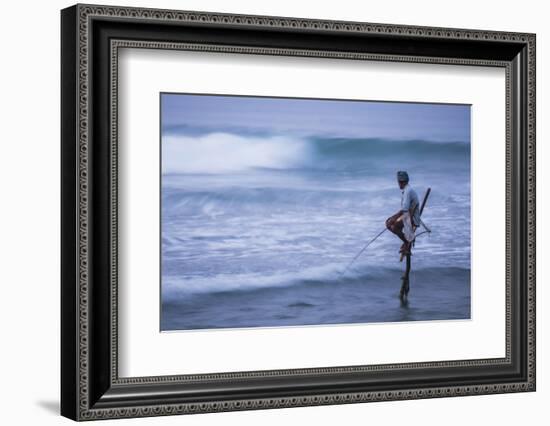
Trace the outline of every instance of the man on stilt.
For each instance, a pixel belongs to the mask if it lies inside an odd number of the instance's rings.
[[[409,288],[409,279],[410,265],[411,247],[415,237],[415,229],[420,226],[420,217],[419,200],[416,191],[410,186],[408,173],[405,171],[397,171],[397,181],[402,194],[401,199],[401,209],[386,220],[386,226],[389,230],[400,238],[403,243],[400,249],[400,262],[406,256],[406,269],[400,293],[402,297],[408,294]]]

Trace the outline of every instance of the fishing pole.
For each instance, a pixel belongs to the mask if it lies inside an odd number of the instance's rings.
[[[384,233],[387,229],[388,228],[384,228],[382,231],[366,244],[352,260],[340,274],[341,275],[343,275],[360,256],[366,249],[366,248]]]
[[[340,274],[341,275],[343,275],[361,255],[371,243],[372,243],[379,237],[388,229],[386,228],[383,230],[376,236],[365,245],[361,250],[352,260]],[[421,232],[415,236],[415,239],[420,236],[427,233],[431,233],[431,229],[430,231],[426,226],[426,231]]]

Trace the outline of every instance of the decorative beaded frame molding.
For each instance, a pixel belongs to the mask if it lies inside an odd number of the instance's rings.
[[[70,388],[76,392],[76,407],[63,407],[63,402],[68,398],[62,392],[62,414],[77,420],[135,417],[330,404],[513,392],[535,390],[535,36],[531,34],[346,22],[261,16],[256,16],[85,5],[76,5],[78,27],[76,88],[78,93],[77,106],[76,152],[77,204],[76,248],[77,278],[69,284],[75,286],[77,334],[76,341],[77,361],[74,366],[76,382]],[[391,35],[396,34],[427,38],[518,42],[527,46],[527,175],[526,190],[528,243],[527,248],[527,355],[525,380],[478,385],[419,388],[413,387],[387,391],[363,392],[345,392],[285,397],[219,400],[197,403],[168,403],[138,406],[95,408],[90,398],[90,304],[89,289],[90,251],[90,169],[89,124],[90,102],[89,59],[90,55],[90,20],[97,17],[134,19],[144,22],[198,23],[246,26],[264,28],[293,28],[307,30]],[[512,319],[511,312],[511,222],[510,211],[512,207],[511,148],[512,130],[510,126],[512,86],[510,62],[505,61],[376,54],[330,51],[167,42],[113,39],[110,43],[110,74],[111,124],[110,213],[111,233],[110,252],[111,266],[110,335],[111,341],[110,380],[112,386],[139,385],[280,376],[329,375],[337,373],[381,371],[403,369],[495,365],[511,364]],[[118,197],[117,174],[118,52],[120,48],[136,48],[203,51],[248,54],[321,57],[325,58],[503,67],[506,73],[506,358],[417,363],[354,366],[212,374],[125,378],[118,378],[117,278],[117,232],[118,226],[117,209]]]

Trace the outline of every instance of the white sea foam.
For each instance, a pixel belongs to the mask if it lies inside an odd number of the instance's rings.
[[[263,168],[282,169],[302,166],[309,161],[311,148],[307,141],[299,138],[279,136],[263,137],[248,137],[225,133],[212,133],[201,136],[167,135],[162,137],[162,173],[225,173],[240,172],[255,168]]]
[[[339,279],[342,271],[342,264],[335,263],[306,268],[299,271],[290,271],[273,273],[271,275],[263,273],[240,273],[221,274],[213,276],[203,277],[179,277],[167,276],[163,277],[162,289],[163,293],[163,300],[176,298],[182,294],[189,293],[200,293],[218,291],[231,291],[257,288],[282,287],[291,285],[298,282],[334,279]],[[355,271],[349,270],[347,276],[354,275]]]

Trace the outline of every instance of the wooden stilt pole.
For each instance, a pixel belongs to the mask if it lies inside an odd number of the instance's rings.
[[[406,257],[406,269],[404,274],[402,278],[402,284],[400,292],[400,297],[403,298],[407,297],[407,296],[409,292],[409,276],[411,268],[411,254],[407,254]]]

